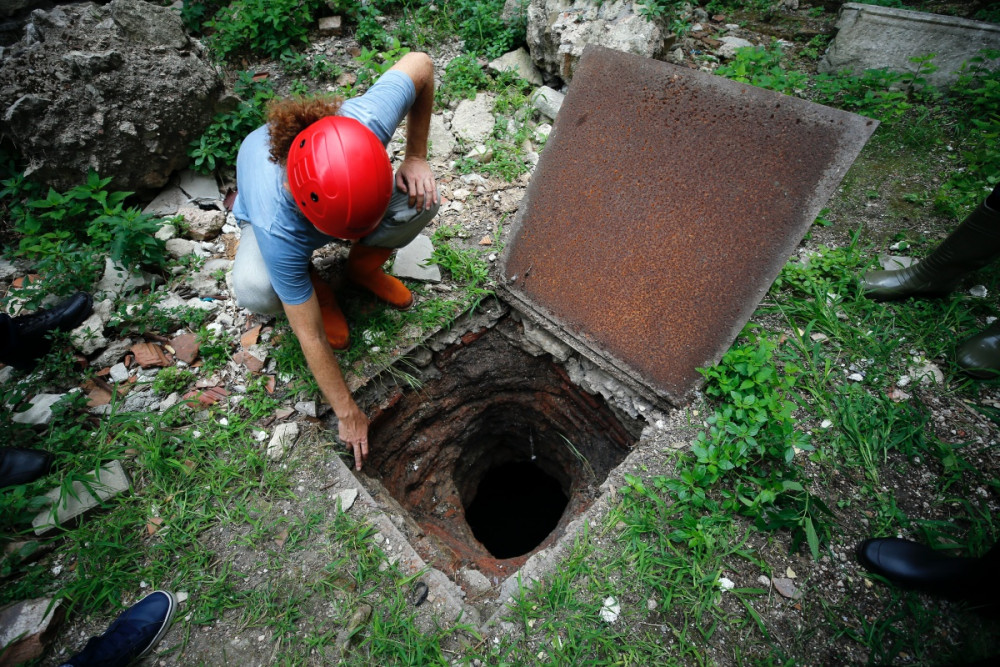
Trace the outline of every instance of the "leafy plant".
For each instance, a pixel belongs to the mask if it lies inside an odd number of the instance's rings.
[[[168,395],[175,392],[181,392],[192,384],[195,380],[195,374],[189,370],[171,366],[160,370],[154,379],[153,384],[153,389],[157,394],[164,395]]]
[[[457,25],[458,36],[463,40],[464,48],[466,52],[493,59],[524,44],[526,27],[526,3],[521,4],[516,14],[506,19],[503,13],[506,0],[488,0],[484,1],[466,0],[459,0],[453,3],[453,20]]]
[[[489,84],[489,78],[480,65],[476,56],[472,54],[463,54],[452,59],[446,66],[441,85],[437,90],[437,100],[439,105],[446,106],[451,102],[462,99],[473,99],[478,91],[486,89]]]
[[[779,45],[775,42],[769,48],[761,47],[744,47],[736,50],[736,54],[731,62],[717,68],[716,74],[738,81],[788,94],[792,93],[804,87],[808,78],[803,72],[786,70],[782,64],[783,53]]]
[[[360,54],[356,57],[359,67],[356,73],[357,79],[355,86],[363,91],[380,76],[390,69],[396,62],[410,51],[408,47],[403,47],[398,39],[393,38],[384,50],[380,51],[373,50],[363,47]]]
[[[372,2],[360,6],[356,16],[357,24],[355,32],[355,38],[359,44],[377,50],[389,44],[393,38],[387,33],[377,18],[382,14]]]
[[[136,300],[121,304],[108,322],[109,326],[118,328],[123,331],[144,332],[148,331],[161,332],[171,332],[182,326],[199,330],[209,316],[210,310],[188,306],[180,306],[169,308],[162,308],[159,303],[164,293],[155,291],[145,295],[139,296]]]
[[[806,490],[798,467],[793,462],[796,452],[812,450],[808,435],[797,429],[792,414],[796,407],[793,389],[799,369],[787,363],[780,370],[774,361],[774,344],[766,338],[754,335],[750,326],[747,342],[735,344],[718,365],[700,370],[706,378],[705,395],[718,401],[718,407],[706,421],[708,428],[698,433],[688,455],[679,459],[675,477],[655,477],[654,487],[672,496],[695,512],[735,512],[751,517],[760,530],[790,529],[793,549],[804,540],[815,558],[819,558],[819,546],[830,534],[829,518],[832,514],[825,504]]]
[[[682,0],[640,0],[638,14],[654,22],[661,24],[669,24],[670,30],[678,36],[682,36],[690,30],[690,23],[682,18],[682,13],[687,3]]]
[[[220,9],[205,25],[211,32],[205,43],[220,61],[227,62],[244,55],[256,55],[277,60],[284,52],[308,42],[307,34],[318,12],[326,7],[324,0],[234,0],[229,5]]]
[[[206,128],[201,137],[190,144],[188,154],[193,160],[192,168],[202,173],[210,173],[220,168],[234,168],[240,144],[248,134],[265,123],[265,110],[267,102],[277,95],[268,79],[255,80],[250,72],[240,72],[235,87],[235,92],[242,100],[232,112],[217,114],[210,125]]]
[[[180,15],[186,29],[193,34],[202,34],[202,27],[205,22],[217,12],[222,7],[228,4],[228,0],[183,0]]]
[[[825,51],[832,39],[832,36],[821,34],[813,37],[808,41],[806,45],[802,47],[799,53],[804,57],[814,60],[818,60]]]
[[[199,354],[203,362],[203,368],[206,373],[211,373],[223,367],[229,362],[232,343],[223,335],[204,327],[197,332],[197,338],[199,345]]]
[[[126,268],[141,266],[160,268],[166,262],[165,243],[154,236],[163,221],[124,204],[131,192],[110,192],[106,189],[112,178],[102,178],[91,169],[85,182],[63,193],[50,188],[45,198],[24,198],[37,192],[21,175],[2,181],[4,189],[0,191],[0,199],[6,202],[14,230],[20,238],[17,253],[36,262],[36,270],[45,277],[47,292],[61,293],[89,287],[103,266],[95,258],[107,252],[115,263]],[[36,302],[42,295],[36,293],[31,302]]]
[[[328,81],[336,79],[344,70],[331,61],[324,54],[317,54],[311,57],[296,51],[287,51],[281,54],[280,61],[283,70],[286,74],[294,76],[303,75],[313,80],[322,81]]]

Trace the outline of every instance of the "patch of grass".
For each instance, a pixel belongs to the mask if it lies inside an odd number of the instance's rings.
[[[543,661],[558,664],[706,664],[705,644],[719,632],[760,642],[752,604],[766,591],[746,587],[723,592],[718,582],[734,563],[750,561],[759,564],[739,534],[736,524],[725,516],[708,517],[692,526],[687,524],[688,517],[636,480],[623,490],[623,498],[597,529],[597,535],[584,529],[552,575],[521,590],[510,606],[524,636],[505,639],[478,656],[489,664],[536,664]],[[608,598],[621,609],[619,617],[609,622],[600,616]],[[693,528],[698,534],[696,541],[680,537],[679,533]]]
[[[172,332],[181,326],[194,330],[200,329],[211,315],[211,310],[190,306],[181,306],[165,308],[161,304],[164,294],[160,292],[150,292],[149,294],[137,296],[132,302],[120,304],[109,320],[107,325],[121,332],[136,332],[151,331],[165,333]]]
[[[279,56],[282,69],[289,76],[305,76],[312,80],[321,82],[334,80],[343,73],[343,69],[331,61],[323,54],[307,55],[303,53],[294,51],[286,51]]]
[[[529,141],[537,141],[531,119],[531,103],[529,95],[530,85],[509,72],[504,72],[494,77],[489,88],[496,93],[493,110],[497,117],[507,119],[496,124],[491,136],[485,140],[484,145],[493,156],[484,162],[467,157],[456,161],[455,169],[461,173],[477,172],[497,176],[511,182],[530,170],[525,147]]]
[[[158,372],[152,384],[153,391],[161,395],[166,396],[175,392],[181,392],[187,389],[194,382],[196,378],[195,374],[191,371],[177,367],[170,366],[162,369]]]
[[[948,158],[955,164],[934,197],[935,207],[953,217],[958,217],[982,201],[996,182],[1000,182],[1000,156],[997,139],[1000,135],[1000,115],[996,111],[1000,102],[1000,73],[987,65],[1000,57],[1000,51],[986,50],[968,64],[958,82],[942,95],[927,83],[927,77],[936,70],[933,55],[913,58],[916,73],[900,73],[887,70],[869,70],[859,73],[841,72],[809,76],[789,68],[779,45],[741,48],[732,62],[717,68],[716,74],[847,110],[877,119],[883,124],[875,139],[889,133],[894,141],[911,150],[928,146],[949,144]]]
[[[233,344],[228,335],[220,330],[203,327],[197,332],[197,340],[199,344],[199,356],[203,363],[203,373],[210,374],[226,366],[230,360]]]
[[[452,22],[456,26],[458,35],[463,41],[464,50],[468,53],[482,55],[489,59],[494,59],[524,44],[526,25],[526,2],[521,3],[516,13],[505,20],[503,16],[505,0],[452,0],[448,5]]]
[[[466,54],[455,57],[447,64],[442,79],[442,83],[436,92],[438,105],[443,107],[454,101],[465,99],[473,99],[478,92],[487,88],[489,84],[489,79],[475,56],[471,54]]]
[[[85,522],[60,528],[40,542],[58,541],[62,544],[57,561],[59,573],[53,576],[51,563],[21,564],[14,566],[20,576],[4,585],[0,600],[4,602],[49,594],[65,600],[73,612],[84,614],[114,611],[143,584],[190,592],[189,609],[198,623],[218,617],[220,600],[231,600],[234,582],[214,554],[198,538],[203,532],[225,520],[226,499],[239,497],[248,489],[257,489],[265,477],[268,493],[281,495],[287,487],[280,474],[267,470],[255,440],[245,436],[246,424],[235,420],[224,427],[214,420],[193,424],[193,412],[181,404],[162,414],[112,414],[96,422],[78,419],[82,404],[77,400],[63,406],[49,426],[34,445],[55,454],[54,470],[48,477],[0,496],[0,521],[8,535],[28,534],[31,526],[24,524],[36,506],[37,492],[55,484],[67,493],[71,484],[111,460],[121,460],[132,476],[133,491],[108,500],[103,513],[92,513]]]

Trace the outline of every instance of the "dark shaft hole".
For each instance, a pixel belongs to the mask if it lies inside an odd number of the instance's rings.
[[[542,542],[556,527],[568,503],[568,499],[557,480],[532,463],[526,461],[506,463],[487,470],[480,482],[476,495],[466,509],[466,519],[475,536],[496,559],[516,557],[528,553]]]

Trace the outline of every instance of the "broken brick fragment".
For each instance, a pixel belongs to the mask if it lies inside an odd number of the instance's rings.
[[[477,340],[488,330],[485,327],[477,331],[467,333],[461,337],[461,341],[464,345],[468,345]]]
[[[170,345],[174,350],[174,354],[175,358],[189,365],[193,364],[197,357],[199,352],[200,346],[195,335],[191,333],[186,333],[175,337],[170,341]]]
[[[16,278],[12,281],[11,286],[13,288],[19,289],[29,285],[35,284],[39,282],[40,278],[39,274],[30,274]]]
[[[258,342],[261,331],[261,325],[257,325],[244,333],[241,338],[241,346],[244,348],[249,348]]]
[[[156,367],[164,367],[170,365],[170,361],[167,355],[159,345],[151,343],[143,342],[135,344],[130,350],[135,357],[135,361],[143,368]]]
[[[190,404],[196,403],[202,407],[210,407],[229,395],[229,392],[224,388],[216,386],[200,390],[193,390],[184,395],[182,398]]]
[[[92,380],[88,380],[80,387],[88,397],[87,407],[89,408],[101,406],[109,404],[111,400],[112,394],[108,389],[99,385]]]
[[[264,361],[245,350],[241,350],[232,356],[232,360],[236,363],[245,366],[247,370],[253,373],[258,373],[263,369]]]
[[[2,653],[2,664],[16,665],[40,657],[55,637],[65,617],[65,609],[60,600],[44,599],[36,599],[16,602],[0,610],[0,644],[3,648]]]

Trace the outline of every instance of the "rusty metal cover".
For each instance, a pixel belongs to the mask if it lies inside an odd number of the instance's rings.
[[[502,290],[510,302],[604,369],[654,401],[680,405],[701,380],[695,368],[716,363],[732,343],[876,127],[877,121],[708,74],[592,45],[585,50],[517,216],[501,260]]]

